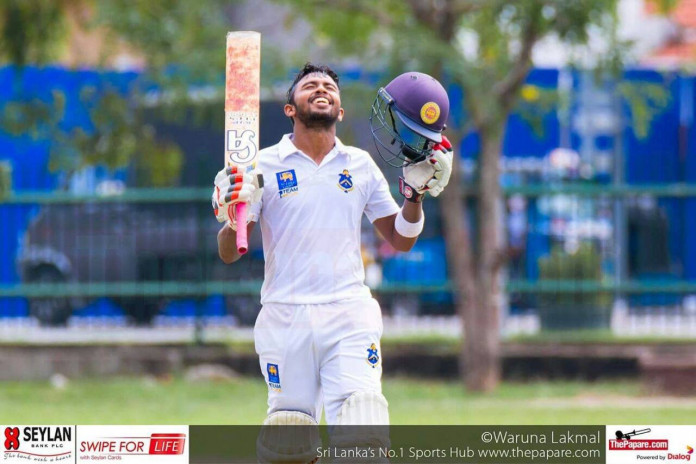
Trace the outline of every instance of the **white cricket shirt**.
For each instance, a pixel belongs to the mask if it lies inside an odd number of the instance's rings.
[[[250,209],[249,219],[259,223],[261,228],[265,262],[265,277],[261,292],[261,303],[319,304],[370,295],[369,289],[364,283],[364,269],[360,251],[361,223],[363,212],[372,223],[377,219],[397,213],[400,209],[390,193],[388,183],[370,155],[366,152],[357,148],[343,145],[336,137],[336,144],[319,165],[294,146],[290,134],[286,134],[277,145],[262,150],[259,155],[258,165],[264,176],[264,190],[261,202]]]

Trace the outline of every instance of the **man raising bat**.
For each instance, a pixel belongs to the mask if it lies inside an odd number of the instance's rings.
[[[244,175],[229,169],[219,172],[214,183],[218,218],[227,222],[218,233],[219,255],[226,264],[240,259],[235,243],[235,228],[248,227],[249,234],[258,221],[262,232],[266,274],[261,292],[262,307],[254,329],[255,345],[268,389],[268,417],[264,424],[317,424],[324,408],[328,425],[388,425],[388,404],[381,391],[381,311],[364,282],[364,271],[360,251],[361,221],[364,213],[395,250],[408,251],[413,247],[425,223],[421,203],[425,191],[437,196],[449,181],[453,156],[448,142],[442,135],[450,104],[444,88],[432,77],[416,72],[401,75],[379,91],[370,120],[380,154],[404,170],[399,187],[406,200],[400,208],[391,195],[386,179],[368,152],[343,144],[336,136],[336,124],[344,118],[338,76],[328,67],[308,64],[303,67],[288,90],[284,113],[293,123],[293,133],[284,135],[278,144],[260,151],[256,172]],[[235,202],[250,202],[247,224],[236,224],[226,213]],[[263,173],[263,184],[258,183],[257,170]],[[376,437],[364,437],[366,445]],[[307,462],[314,451],[308,448]]]

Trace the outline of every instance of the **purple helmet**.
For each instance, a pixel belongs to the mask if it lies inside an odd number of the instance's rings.
[[[391,165],[398,166],[421,161],[430,153],[434,144],[442,141],[441,133],[445,128],[449,112],[449,101],[447,93],[441,84],[431,76],[417,72],[407,72],[395,78],[386,87],[380,88],[373,104],[370,120],[372,132],[379,154]]]

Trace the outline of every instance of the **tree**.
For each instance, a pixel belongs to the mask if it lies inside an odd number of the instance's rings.
[[[391,76],[408,69],[420,69],[440,79],[446,84],[458,84],[463,90],[463,105],[468,116],[467,127],[455,127],[452,123],[446,132],[455,145],[466,131],[474,129],[480,137],[480,152],[478,156],[477,191],[478,205],[475,231],[470,226],[461,183],[451,182],[440,201],[448,257],[457,298],[457,309],[464,323],[464,340],[460,365],[466,385],[472,390],[488,391],[496,387],[500,378],[500,315],[501,305],[500,271],[506,256],[501,230],[502,198],[499,180],[499,161],[506,120],[513,109],[532,65],[532,51],[541,39],[552,37],[576,49],[587,43],[590,29],[606,37],[612,46],[601,60],[616,64],[621,63],[615,34],[617,0],[387,0],[280,0],[292,5],[314,25],[317,39],[332,42],[334,50],[344,55],[359,56],[362,63],[388,64]],[[673,4],[673,0],[660,0],[663,9]],[[459,172],[455,162],[454,173]]]
[[[221,103],[224,84],[224,37],[234,10],[229,1],[217,0],[197,2],[154,0],[6,0],[0,4],[0,14],[5,20],[0,23],[0,59],[15,66],[14,98],[0,106],[0,128],[13,135],[30,134],[36,139],[52,139],[50,168],[67,173],[76,171],[85,166],[101,164],[111,168],[123,167],[135,160],[137,177],[150,186],[169,186],[179,176],[183,155],[176,145],[158,140],[153,126],[145,121],[145,90],[155,88],[159,90],[158,116],[170,120],[181,120],[191,111],[191,86],[218,88]],[[88,63],[96,69],[108,68],[114,58],[126,51],[145,65],[124,94],[111,86],[107,77],[100,82],[81,91],[80,104],[89,109],[91,127],[65,127],[61,124],[66,108],[65,95],[55,88],[49,98],[40,99],[28,94],[22,87],[21,73],[26,65],[39,66],[60,62],[74,36],[87,36],[86,47],[98,50],[93,62]],[[207,121],[222,121],[218,113],[216,118],[206,113]]]
[[[331,50],[383,70],[387,66],[391,75],[408,68],[418,68],[463,89],[463,105],[469,118],[467,127],[451,126],[447,133],[456,145],[466,131],[475,129],[482,143],[478,161],[478,215],[475,231],[469,225],[460,182],[451,182],[440,203],[451,270],[465,331],[461,370],[470,389],[487,391],[495,387],[500,377],[499,308],[501,291],[499,281],[505,253],[501,231],[501,196],[498,167],[505,121],[515,105],[531,64],[532,49],[543,38],[556,37],[570,46],[586,44],[591,28],[615,42],[616,0],[276,0],[290,5],[313,24],[317,44],[332,43]],[[219,52],[231,12],[226,0],[210,0],[205,2],[160,0],[6,0],[0,4],[0,56],[16,65],[48,63],[61,51],[58,45],[64,40],[71,12],[87,11],[81,24],[103,28],[110,43],[124,42],[142,55],[148,67],[143,79],[151,79],[167,90],[168,114],[176,115],[181,103],[189,100],[191,84],[222,86],[223,54]],[[100,140],[84,136],[81,156],[100,154],[88,159],[89,164],[111,159],[118,164],[127,162],[139,149],[138,144],[125,143],[119,135],[109,138],[114,144],[94,150]],[[50,106],[34,105],[26,114],[15,128],[26,130],[26,122],[57,124],[54,108],[60,108],[60,97]],[[131,127],[137,126],[117,99],[110,98],[113,105],[104,109],[102,119],[107,125],[120,118]],[[664,10],[677,0],[656,0]],[[274,74],[262,72],[266,81]],[[113,50],[104,48],[105,59]],[[618,55],[608,54],[609,62]]]

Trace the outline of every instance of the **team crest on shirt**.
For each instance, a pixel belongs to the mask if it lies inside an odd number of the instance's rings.
[[[297,177],[293,168],[292,170],[288,170],[276,173],[277,180],[280,199],[297,193],[298,187]]]
[[[347,169],[344,169],[339,175],[338,186],[346,193],[353,190],[354,186],[352,179],[352,177]]]
[[[268,363],[267,365],[268,383],[269,387],[274,390],[281,391],[280,377],[279,373],[279,369],[277,364]]]
[[[367,361],[374,369],[378,364],[380,359],[378,349],[376,345],[377,344],[372,343],[370,347],[367,350]]]

